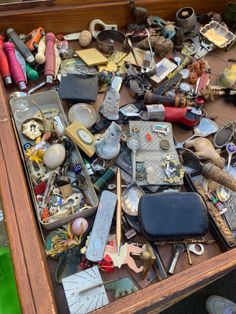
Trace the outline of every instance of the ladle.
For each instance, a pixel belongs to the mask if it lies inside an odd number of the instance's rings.
[[[180,143],[178,143],[176,147],[177,149],[182,148],[184,147],[184,143],[196,137],[206,137],[217,132],[219,128],[217,124],[213,121],[207,118],[202,118],[200,121],[199,125],[194,128],[194,134],[184,141]]]
[[[144,195],[144,191],[139,187],[136,181],[136,154],[138,149],[140,149],[141,145],[138,136],[137,132],[133,132],[130,138],[128,139],[127,143],[128,149],[129,147],[132,151],[132,180],[130,185],[123,191],[122,195],[121,204],[124,211],[129,215],[133,216],[137,216],[138,214],[138,206],[140,198]]]

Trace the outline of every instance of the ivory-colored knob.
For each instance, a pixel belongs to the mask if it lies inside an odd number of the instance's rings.
[[[38,64],[44,64],[46,60],[46,58],[44,54],[45,52],[46,47],[45,36],[43,36],[38,44],[38,51],[36,55],[35,54],[35,59]]]
[[[85,30],[83,31],[82,31],[79,37],[79,42],[80,46],[84,48],[89,46],[92,40],[92,34],[89,32],[91,31]]]

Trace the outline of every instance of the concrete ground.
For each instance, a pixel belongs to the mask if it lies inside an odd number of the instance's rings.
[[[173,306],[166,310],[161,313],[164,314],[206,314],[208,313],[205,308],[205,301],[209,295],[219,295],[223,297],[227,298],[236,303],[236,269],[225,276],[219,279],[213,283],[194,294],[190,296]]]

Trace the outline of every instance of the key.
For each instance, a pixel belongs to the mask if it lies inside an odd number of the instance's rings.
[[[168,271],[169,274],[174,274],[174,271],[178,260],[181,255],[185,250],[185,248],[183,244],[173,244],[174,254],[174,256]]]

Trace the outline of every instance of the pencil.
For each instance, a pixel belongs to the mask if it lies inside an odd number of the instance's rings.
[[[121,179],[120,168],[118,168],[117,173],[117,202],[116,219],[116,240],[117,244],[118,254],[118,256],[120,252],[121,240],[121,217],[122,213],[121,206]]]

